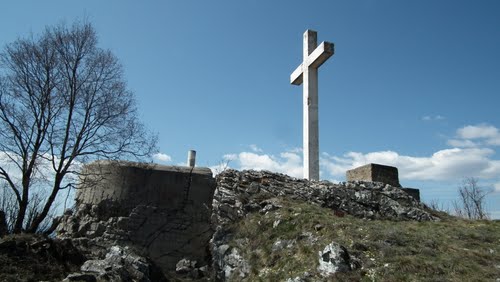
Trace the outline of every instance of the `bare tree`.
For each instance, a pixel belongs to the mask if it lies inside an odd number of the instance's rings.
[[[214,167],[213,168],[214,172],[214,176],[215,176],[222,173],[223,172],[229,169],[230,167],[229,165],[231,161],[232,160],[228,158],[224,158]]]
[[[76,167],[80,164],[99,159],[139,158],[151,155],[156,145],[156,136],[149,134],[138,120],[133,93],[127,90],[122,68],[117,59],[111,52],[97,47],[97,36],[92,26],[87,23],[75,23],[70,27],[63,25],[48,27],[38,39],[20,39],[6,46],[0,56],[0,160],[0,177],[14,194],[17,202],[17,213],[13,228],[14,232],[36,232],[49,213],[59,192],[74,186],[73,176],[78,173]],[[41,195],[33,191],[49,187],[47,196],[39,204],[35,213],[27,214],[29,203],[34,200],[33,195]]]
[[[487,215],[484,204],[485,202],[485,198],[490,192],[490,191],[478,185],[478,179],[473,177],[468,177],[463,180],[462,185],[458,187],[459,196],[459,200],[453,202],[453,206],[456,214],[461,217],[469,219],[487,219]]]
[[[428,203],[425,204],[431,209],[436,211],[440,211],[445,213],[450,214],[450,211],[448,207],[445,207],[444,203],[443,203],[436,199],[433,199]]]

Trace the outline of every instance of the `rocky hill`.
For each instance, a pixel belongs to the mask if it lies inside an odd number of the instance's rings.
[[[315,182],[263,171],[245,171],[227,170],[217,176],[211,215],[212,237],[206,245],[207,257],[200,261],[188,256],[178,261],[174,271],[163,271],[138,248],[124,244],[124,238],[130,235],[123,230],[124,223],[137,216],[138,208],[134,208],[129,215],[114,216],[103,212],[108,204],[116,208],[116,204],[105,201],[96,206],[79,205],[75,211],[66,214],[58,236],[71,252],[83,262],[79,269],[74,265],[58,268],[56,277],[66,277],[66,281],[294,281],[492,281],[500,278],[500,221],[465,221],[431,210],[399,188],[377,182],[350,182],[335,184],[325,181]],[[21,259],[44,264],[44,259],[38,256],[39,252],[9,253],[6,249],[13,245],[12,239],[0,239],[0,257],[3,267]],[[29,281],[19,276],[7,276],[3,270],[0,275],[2,281]],[[146,205],[139,208],[155,215],[156,220],[160,215],[156,209]],[[27,277],[35,277],[28,262],[23,270]],[[89,238],[85,235],[98,229],[100,235]],[[61,281],[46,276],[44,280]],[[34,259],[26,260],[27,255]]]
[[[484,221],[463,221],[429,209],[397,187],[375,182],[352,182],[337,184],[294,179],[285,175],[263,172],[230,170],[219,175],[214,200],[214,220],[217,229],[211,242],[216,279],[235,281],[442,281],[494,281],[500,277],[500,222]]]

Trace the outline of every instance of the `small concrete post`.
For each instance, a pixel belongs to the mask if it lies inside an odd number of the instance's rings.
[[[187,165],[189,167],[195,167],[196,157],[196,151],[194,150],[189,150],[188,154]]]

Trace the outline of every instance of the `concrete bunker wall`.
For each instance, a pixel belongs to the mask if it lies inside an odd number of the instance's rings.
[[[99,238],[125,245],[132,245],[146,254],[165,271],[175,270],[175,264],[183,258],[187,258],[198,261],[202,266],[206,261],[208,254],[207,245],[213,233],[210,223],[212,200],[216,184],[210,169],[204,168],[179,167],[125,162],[97,162],[85,166],[82,171],[85,176],[76,196],[77,207],[84,207],[93,221],[87,231],[81,236],[93,238]]]
[[[95,205],[105,200],[118,201],[124,209],[129,209],[139,205],[152,205],[173,210],[183,208],[188,203],[195,205],[211,204],[211,199],[215,185],[211,170],[207,168],[196,168],[125,162],[98,162],[85,166],[82,174],[87,175],[76,195],[76,202]]]
[[[357,181],[380,182],[385,183],[395,187],[401,187],[399,182],[398,169],[395,167],[371,163],[348,171],[346,173],[346,177],[347,181]]]
[[[346,174],[346,181],[358,181],[377,182],[381,182],[396,187],[400,188],[411,196],[418,201],[420,201],[420,190],[413,188],[404,188],[400,185],[398,169],[395,167],[384,165],[371,163],[366,165],[355,168],[347,171]]]

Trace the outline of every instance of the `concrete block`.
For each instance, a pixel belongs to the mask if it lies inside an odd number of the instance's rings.
[[[357,181],[380,182],[385,183],[395,187],[401,187],[398,176],[398,169],[395,167],[371,163],[348,171],[346,173],[346,181]]]
[[[403,192],[404,191],[414,198],[415,200],[420,201],[420,190],[415,188],[402,188]]]
[[[141,250],[151,258],[166,272],[174,270],[177,262],[187,256],[205,264],[210,263],[206,260],[208,256],[206,247],[213,233],[210,220],[212,201],[216,184],[210,169],[197,167],[185,167],[126,162],[111,162],[107,161],[89,164],[84,167],[81,174],[85,176],[77,192],[76,201],[80,204],[96,206],[94,215],[98,221],[107,221],[105,236],[112,240],[127,239],[127,244],[133,245]]]

